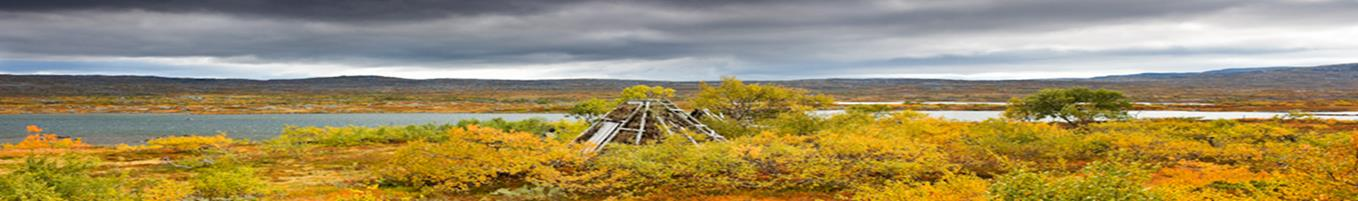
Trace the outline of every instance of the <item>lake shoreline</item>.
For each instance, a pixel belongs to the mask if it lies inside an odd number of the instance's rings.
[[[22,128],[27,125],[39,125],[55,133],[84,138],[88,142],[98,144],[135,144],[143,140],[160,136],[179,135],[214,135],[223,133],[235,138],[252,139],[256,140],[273,138],[288,126],[390,126],[455,124],[460,121],[469,119],[488,120],[499,118],[512,121],[539,118],[548,121],[572,119],[563,113],[321,113],[299,114],[215,114],[159,113],[114,114],[101,113],[97,114],[12,114],[0,115],[0,128],[12,128],[0,131],[0,142],[12,142],[23,139],[24,134]],[[1129,111],[1133,117],[1149,119],[1166,118],[1195,118],[1205,120],[1225,119],[1254,120],[1266,120],[1283,117],[1288,113],[1268,112],[1208,112],[1186,111]],[[958,121],[975,122],[1001,117],[1002,111],[927,110],[918,112],[934,117]],[[1337,113],[1320,113],[1313,118],[1320,120],[1358,121],[1358,111]],[[842,110],[822,110],[816,112],[829,114],[842,112]]]

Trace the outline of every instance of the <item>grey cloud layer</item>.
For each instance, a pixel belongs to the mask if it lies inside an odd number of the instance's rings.
[[[987,1],[979,0],[933,1],[859,0],[831,1],[715,1],[531,0],[483,1],[369,1],[365,0],[295,1],[233,0],[186,1],[52,0],[46,1],[0,1],[0,58],[47,57],[211,57],[227,63],[318,63],[359,68],[401,66],[433,69],[560,68],[560,64],[591,65],[615,68],[582,77],[653,76],[693,72],[696,79],[724,74],[746,74],[776,79],[827,76],[843,73],[865,74],[926,72],[973,73],[1016,70],[1008,64],[1053,65],[1053,69],[1081,65],[1069,62],[1049,62],[1074,57],[1109,58],[1149,58],[1174,56],[1284,54],[1322,49],[1354,49],[1346,44],[1289,40],[1301,30],[1352,29],[1357,23],[1344,19],[1355,19],[1358,1],[1149,0],[1143,1],[1038,0]],[[1221,34],[1255,32],[1262,37],[1196,44],[1164,44],[1185,41],[1211,41],[1195,35],[1181,35],[1157,30],[1187,22],[1206,25]],[[1272,44],[1245,44],[1249,39]]]

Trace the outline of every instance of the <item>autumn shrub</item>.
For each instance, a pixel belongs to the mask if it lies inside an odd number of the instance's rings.
[[[158,147],[167,148],[172,150],[183,151],[197,150],[207,148],[219,148],[229,145],[234,142],[234,141],[223,134],[212,136],[169,136],[152,139],[147,141],[147,145],[154,147]]]
[[[756,135],[761,132],[760,127],[752,126],[734,119],[726,119],[704,118],[701,121],[710,128],[728,138],[738,138]]]
[[[1303,135],[1292,129],[1273,124],[1257,123],[1243,123],[1232,120],[1220,120],[1209,122],[1174,120],[1170,121],[1141,121],[1106,123],[1091,125],[1086,139],[1092,143],[1103,145],[1116,154],[1140,159],[1146,161],[1172,162],[1179,160],[1193,160],[1224,164],[1242,164],[1254,166],[1258,168],[1278,169],[1287,167],[1279,165],[1290,157],[1289,150],[1302,149],[1309,145],[1297,142],[1309,137]]]
[[[329,194],[324,200],[337,201],[380,201],[411,200],[416,200],[411,197],[406,196],[402,194],[392,193],[380,189],[378,185],[364,186],[366,187],[344,189],[340,191]]]
[[[54,148],[58,149],[63,148],[70,148],[89,147],[90,145],[84,143],[78,138],[69,138],[63,137],[53,134],[32,134],[27,136],[26,136],[24,140],[18,143],[10,145],[2,145],[6,149],[45,149]]]
[[[66,155],[64,156],[37,156],[26,158],[22,164],[14,171],[0,176],[0,200],[26,201],[31,200],[130,200],[122,190],[123,179],[115,177],[98,177],[91,173],[98,166],[98,162],[91,158],[77,155]]]
[[[466,127],[471,125],[475,125],[484,128],[493,128],[503,130],[509,132],[526,132],[532,134],[538,134],[547,132],[549,129],[556,128],[551,123],[541,118],[532,118],[515,121],[509,121],[502,118],[494,118],[489,120],[469,119],[459,120],[456,124],[457,127]]]
[[[736,155],[732,144],[716,143],[694,146],[686,141],[669,138],[666,142],[646,146],[618,145],[610,147],[607,152],[596,158],[591,165],[595,168],[614,170],[614,174],[627,175],[615,182],[621,182],[622,189],[611,189],[616,193],[629,193],[642,194],[660,192],[678,195],[709,194],[732,192],[755,186],[756,167]]]
[[[862,186],[855,190],[852,200],[889,201],[897,200],[901,201],[920,200],[957,201],[986,200],[988,195],[989,182],[984,179],[975,176],[954,174],[946,176],[935,182],[893,181],[880,185],[874,184]]]
[[[555,129],[556,140],[565,142],[573,140],[587,130],[590,126],[589,122],[579,120],[575,121],[565,120],[548,123]]]
[[[787,113],[779,114],[776,118],[764,121],[763,125],[768,125],[770,132],[782,134],[805,135],[809,135],[817,133],[825,128],[827,120],[824,118],[805,113],[795,112],[791,112]]]
[[[148,201],[175,201],[184,200],[190,197],[194,192],[193,185],[188,182],[178,181],[167,179],[152,179],[143,182],[142,186],[139,190],[138,197],[139,200]]]
[[[1089,164],[1076,174],[1061,176],[1049,172],[1041,173],[1026,171],[1018,171],[996,178],[994,184],[990,188],[992,198],[999,200],[1158,200],[1162,198],[1143,186],[1150,176],[1147,170],[1151,168],[1135,163],[1113,162],[1100,161]]]
[[[27,125],[27,130],[28,134],[25,139],[15,144],[6,144],[2,146],[5,149],[49,149],[53,148],[57,149],[66,148],[74,148],[89,147],[90,145],[86,144],[79,138],[65,137],[54,134],[43,133],[43,129],[35,125]]]
[[[736,122],[748,125],[764,119],[771,119],[782,113],[807,111],[813,108],[831,105],[835,101],[831,97],[823,95],[813,95],[803,89],[791,88],[769,84],[747,84],[732,77],[723,77],[721,84],[714,86],[704,83],[700,83],[700,91],[690,100],[696,108],[708,109],[714,112],[719,113]]]
[[[489,120],[485,120],[471,119],[461,120],[456,124],[458,128],[463,128],[473,125],[484,128],[492,128],[501,130],[507,132],[524,132],[536,135],[541,135],[549,133],[554,133],[556,139],[564,141],[572,140],[589,127],[589,122],[581,120],[573,120],[547,121],[541,118],[533,118],[515,121],[508,121],[501,118],[496,118]]]
[[[503,200],[558,200],[566,198],[569,196],[566,192],[559,188],[544,186],[524,186],[516,188],[502,188],[489,194]]]
[[[1022,122],[998,119],[979,122],[945,120],[907,111],[877,115],[858,111],[829,117],[786,113],[753,125],[709,123],[729,137],[729,141],[694,144],[680,137],[645,145],[611,145],[595,155],[581,153],[583,145],[569,143],[570,137],[544,138],[529,132],[543,127],[563,134],[579,132],[587,125],[579,121],[522,123],[487,121],[450,126],[433,136],[413,138],[385,158],[384,163],[368,169],[382,187],[416,191],[429,196],[456,194],[498,200],[624,199],[651,196],[681,198],[721,194],[805,192],[831,194],[859,200],[1351,200],[1358,196],[1358,134],[1328,130],[1301,129],[1277,122],[1207,121],[1188,119],[1138,120],[1090,123],[1076,129],[1045,122]],[[733,129],[744,133],[727,135]],[[397,141],[371,140],[364,143]]]
[[[1170,200],[1264,200],[1277,199],[1286,200],[1280,192],[1282,186],[1280,180],[1276,180],[1274,174],[1252,171],[1247,168],[1192,161],[1182,161],[1173,166],[1160,169],[1153,174],[1153,178],[1150,182],[1154,191]]]
[[[1326,199],[1351,200],[1358,200],[1358,132],[1347,134],[1332,134],[1317,136],[1313,139],[1303,140],[1313,143],[1315,146],[1305,146],[1309,149],[1297,149],[1289,150],[1290,159],[1283,162],[1289,167],[1283,171],[1284,175],[1278,176],[1279,180],[1285,181],[1286,187],[1290,187],[1285,192],[1295,200],[1322,200]]]
[[[879,183],[891,180],[934,178],[954,165],[950,163],[939,141],[955,138],[963,127],[959,124],[937,119],[927,118],[910,113],[898,113],[890,117],[879,120],[867,126],[824,132],[814,136],[813,147],[816,155],[842,164],[839,170],[850,174],[843,180],[845,187],[852,183]]]
[[[1061,170],[1079,167],[1065,161],[1088,161],[1098,157],[1107,147],[1087,141],[1085,137],[1054,125],[1040,123],[1018,122],[996,119],[992,119],[970,125],[967,130],[958,141],[966,146],[953,151],[954,161],[979,174],[996,174],[1003,173],[1007,165],[1023,165],[1044,170]]]
[[[639,194],[658,192],[681,195],[758,191],[792,191],[835,192],[866,184],[879,184],[899,180],[935,180],[951,166],[938,146],[924,139],[933,132],[946,132],[956,127],[948,122],[930,120],[911,115],[899,115],[875,123],[894,126],[875,127],[847,130],[828,130],[812,135],[790,135],[767,132],[722,143],[709,143],[696,146],[681,140],[668,140],[664,143],[642,146],[619,145],[612,147],[592,161],[591,167],[611,170],[627,176],[619,181],[624,183],[619,192]]]
[[[438,125],[429,124],[425,125],[395,126],[367,127],[354,126],[338,127],[299,127],[291,126],[285,127],[282,133],[272,142],[283,144],[310,144],[330,146],[350,146],[385,143],[395,143],[422,140],[427,141],[440,141],[445,140],[446,136],[442,135],[443,131],[456,127],[452,125]]]
[[[387,126],[369,127],[355,126],[333,127],[301,127],[291,126],[285,127],[280,135],[271,142],[280,145],[312,145],[335,146],[353,146],[373,144],[402,143],[415,141],[438,142],[448,140],[446,133],[451,129],[468,127],[473,125],[484,128],[491,128],[513,132],[525,132],[537,135],[553,131],[558,134],[558,138],[567,139],[572,138],[588,127],[587,122],[579,121],[560,121],[550,122],[539,118],[535,118],[516,121],[509,121],[499,118],[488,120],[466,119],[454,124],[434,124],[399,126]]]
[[[465,128],[450,129],[445,134],[447,140],[440,142],[417,141],[404,145],[380,168],[376,168],[374,173],[390,184],[415,187],[425,192],[436,193],[456,193],[482,189],[514,188],[529,185],[552,186],[564,174],[560,171],[568,166],[582,164],[586,157],[581,152],[582,146],[546,139],[524,132],[508,132],[498,129],[470,125]]]
[[[850,113],[859,113],[868,114],[877,117],[882,117],[890,114],[892,110],[896,110],[891,105],[877,104],[871,104],[867,105],[851,105],[844,108],[845,112]]]
[[[203,168],[195,169],[193,175],[189,180],[194,190],[193,196],[198,197],[212,199],[255,199],[270,193],[272,190],[267,183],[258,176],[255,169],[245,165],[232,162],[222,162]]]
[[[611,111],[616,107],[616,103],[596,98],[590,98],[590,99],[578,102],[574,105],[566,112],[568,117],[586,121],[593,121],[600,118],[604,115]]]

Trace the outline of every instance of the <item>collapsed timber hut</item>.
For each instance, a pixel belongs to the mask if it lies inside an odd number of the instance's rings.
[[[726,139],[691,115],[674,105],[671,101],[663,99],[642,99],[627,101],[591,124],[592,125],[573,141],[580,143],[594,143],[592,147],[586,148],[585,152],[593,152],[602,150],[609,143],[640,144],[651,144],[671,136],[682,136],[696,145],[701,141],[725,141]],[[705,135],[705,138],[696,138],[690,134]],[[699,110],[694,113],[706,112]]]

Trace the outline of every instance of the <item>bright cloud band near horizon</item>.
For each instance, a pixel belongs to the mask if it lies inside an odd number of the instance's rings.
[[[864,0],[824,1],[803,0],[689,1],[632,0],[382,1],[352,0],[318,1],[216,0],[188,1],[62,0],[58,1],[0,1],[0,74],[97,74],[269,79],[351,75],[375,75],[411,78],[490,78],[503,79],[614,78],[666,80],[709,80],[724,75],[767,80],[789,79],[891,77],[966,79],[1015,79],[1080,77],[1147,72],[1186,72],[1235,67],[1300,66],[1358,62],[1358,0],[1161,0],[1127,1],[1081,0],[954,0],[950,1]]]

